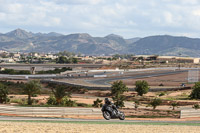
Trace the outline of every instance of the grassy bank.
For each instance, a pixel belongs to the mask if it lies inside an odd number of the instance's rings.
[[[142,122],[122,121],[118,120],[120,121],[77,121],[79,120],[75,121],[64,121],[54,120],[56,121],[48,120],[0,120],[0,122],[22,122],[39,123],[63,123],[80,124],[98,124],[102,125],[107,124],[105,125],[110,124],[115,124],[132,125],[171,125],[188,126],[200,126],[200,123],[190,122],[151,122],[153,121],[149,122],[150,121],[146,122]]]

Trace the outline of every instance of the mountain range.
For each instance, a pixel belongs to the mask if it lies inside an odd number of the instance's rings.
[[[120,54],[153,55],[158,55],[183,56],[200,57],[200,38],[193,38],[183,37],[164,35],[151,36],[140,38],[139,37],[135,38],[125,39],[121,36],[113,34],[108,35],[104,37],[93,37],[86,33],[81,33],[65,35],[53,32],[47,33],[36,33],[28,32],[22,29],[17,29],[7,33],[0,33],[0,50],[5,50],[11,52],[46,52],[44,53],[53,52],[57,52],[66,50],[71,52],[80,53],[87,55],[103,55]]]

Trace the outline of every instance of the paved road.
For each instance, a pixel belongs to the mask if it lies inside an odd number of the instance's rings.
[[[0,64],[0,67],[11,69],[20,70],[30,70],[31,67],[36,67],[36,71],[47,70],[53,70],[55,68],[59,68],[66,67],[75,68],[79,67],[87,69],[94,69],[101,68],[103,66],[107,66],[103,64]]]
[[[146,73],[142,73],[130,76],[119,77],[107,78],[99,79],[89,80],[85,80],[85,81],[93,84],[102,85],[110,85],[110,83],[109,82],[117,80],[130,79],[146,78],[153,77],[168,75],[176,74],[186,72],[189,70],[181,70],[179,71],[174,71],[160,72]]]
[[[162,121],[146,120],[123,120],[123,121],[116,119],[112,119],[108,121],[103,119],[82,119],[66,118],[50,118],[34,117],[16,117],[4,116],[0,116],[0,121],[52,121],[57,122],[55,121],[70,122],[106,122],[110,123],[108,122],[127,123],[199,123],[200,125],[200,121]]]

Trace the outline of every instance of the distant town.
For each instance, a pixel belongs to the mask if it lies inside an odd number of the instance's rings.
[[[22,63],[37,64],[41,64],[46,63],[46,64],[50,63],[71,64],[105,64],[109,65],[118,64],[119,66],[119,60],[121,64],[125,63],[129,65],[135,64],[133,65],[140,64],[144,65],[147,64],[164,64],[183,63],[183,64],[188,63],[196,64],[200,63],[200,58],[190,57],[167,56],[151,55],[141,55],[123,54],[125,55],[116,54],[108,56],[101,55],[99,56],[92,56],[82,55],[81,53],[77,54],[70,52],[65,51],[57,53],[44,53],[32,52],[28,53],[14,52],[10,52],[2,50],[0,50],[0,63]]]

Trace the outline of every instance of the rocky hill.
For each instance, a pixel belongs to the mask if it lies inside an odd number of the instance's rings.
[[[119,35],[111,34],[104,37],[93,37],[86,33],[81,33],[66,35],[61,34],[53,32],[49,33],[36,33],[28,32],[24,30],[20,29],[15,30],[4,34],[0,33],[0,50],[6,50],[12,52],[18,52],[16,51],[25,52],[57,52],[66,50],[67,51],[79,53],[78,52],[88,55],[102,55],[102,54],[106,55],[113,54],[141,54],[174,55],[191,56],[196,57],[200,57],[200,39],[198,38],[179,37],[164,35],[144,37],[145,38],[137,38],[125,39]]]

